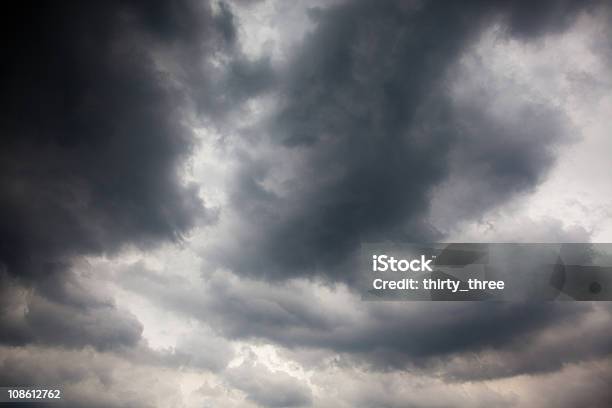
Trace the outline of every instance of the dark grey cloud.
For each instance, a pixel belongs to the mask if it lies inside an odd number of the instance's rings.
[[[348,280],[358,243],[369,240],[437,240],[442,234],[425,221],[435,188],[450,183],[470,198],[461,206],[451,205],[458,196],[452,188],[440,200],[451,204],[450,218],[469,219],[537,186],[555,160],[554,149],[572,133],[563,114],[553,107],[518,97],[517,109],[501,114],[490,109],[500,92],[485,85],[461,100],[453,99],[449,88],[457,79],[457,63],[485,28],[498,23],[510,37],[529,43],[565,30],[581,12],[594,10],[595,2],[560,1],[526,2],[350,2],[309,11],[314,27],[279,69],[268,56],[252,59],[240,50],[240,24],[228,5],[185,0],[171,3],[128,0],[91,5],[77,2],[25,4],[10,17],[1,42],[6,63],[0,67],[1,96],[0,147],[0,384],[44,384],[53,380],[71,385],[69,406],[159,406],[161,401],[148,394],[168,370],[197,370],[215,374],[246,396],[247,402],[271,407],[315,405],[316,399],[306,382],[251,361],[230,367],[233,340],[272,343],[293,356],[314,352],[333,358],[338,367],[356,367],[368,374],[410,372],[439,377],[441,386],[563,372],[564,368],[609,359],[610,308],[591,304],[385,304],[360,302],[350,288],[329,280]],[[180,340],[175,348],[153,351],[142,338],[143,324],[83,283],[73,258],[85,255],[113,255],[128,244],[145,250],[162,241],[178,242],[194,225],[214,223],[216,212],[201,202],[197,185],[182,183],[181,168],[196,146],[191,125],[206,124],[241,147],[228,155],[238,169],[229,188],[229,205],[218,212],[236,228],[204,251],[207,274],[202,285],[146,270],[142,264],[113,277],[117,283],[180,316],[211,328]],[[437,400],[386,394],[380,382],[372,392],[355,393],[354,406],[441,406]],[[244,130],[240,122],[241,102],[267,91],[277,104],[261,122]],[[585,381],[574,395],[558,397],[558,406],[606,406],[609,398],[601,384]],[[511,406],[514,402],[491,394],[481,405]],[[608,365],[602,371],[604,381],[610,374]],[[270,187],[280,173],[280,186]]]
[[[583,1],[575,0],[545,0],[534,4],[526,0],[520,0],[506,5],[506,13],[504,17],[508,24],[508,28],[513,35],[523,39],[529,39],[546,34],[554,34],[559,33],[568,28],[575,21],[576,17],[579,13],[584,11],[591,12],[600,10],[603,2],[590,0]]]
[[[527,341],[518,341],[508,347],[484,349],[482,353],[466,354],[456,359],[441,360],[432,365],[436,371],[438,363],[444,365],[444,375],[447,380],[460,382],[485,380],[529,374],[533,375],[557,372],[570,365],[602,362],[612,356],[612,347],[609,341],[612,331],[609,324],[612,320],[612,310],[609,305],[594,305],[588,313],[583,313],[576,319],[565,317],[559,320],[555,325],[540,329]]]
[[[127,245],[148,249],[161,242],[179,242],[194,225],[214,222],[215,211],[205,207],[196,185],[182,181],[181,171],[196,145],[192,127],[198,124],[190,106],[203,115],[202,120],[264,88],[272,80],[266,60],[250,61],[239,50],[234,17],[226,3],[219,4],[216,12],[208,2],[186,0],[181,2],[111,1],[89,6],[79,2],[26,2],[11,10],[2,44],[5,63],[1,68],[0,170],[0,271],[6,302],[21,298],[22,316],[9,303],[3,310],[2,340],[12,344],[33,342],[82,347],[88,344],[102,349],[138,343],[142,327],[133,316],[117,309],[111,299],[100,301],[89,288],[79,287],[78,271],[71,270],[75,257],[87,255],[111,255]],[[215,72],[210,60],[222,56],[228,60]]]
[[[71,275],[64,273],[61,280],[54,280],[54,284],[62,285],[58,290],[60,299],[54,299],[35,289],[22,285],[15,279],[8,276],[0,276],[0,291],[2,298],[0,313],[0,343],[17,346],[30,344],[51,345],[69,348],[92,346],[100,350],[106,350],[125,347],[132,347],[138,344],[141,338],[142,326],[135,316],[124,310],[119,310],[111,299],[97,296],[89,290],[83,287]]]
[[[315,282],[291,280],[276,284],[224,274],[209,276],[199,285],[145,269],[142,265],[135,265],[135,269],[120,274],[124,287],[159,302],[160,307],[201,321],[230,339],[257,344],[273,344],[290,361],[296,361],[316,377],[329,372],[351,377],[353,371],[373,377],[355,389],[349,388],[345,395],[324,396],[337,405],[342,401],[348,401],[348,406],[445,406],[441,402],[460,398],[459,406],[529,406],[534,397],[527,390],[530,384],[544,384],[552,390],[567,381],[574,384],[573,391],[563,392],[556,402],[569,407],[568,401],[591,401],[597,406],[604,406],[607,397],[604,382],[593,383],[579,375],[563,373],[573,367],[599,367],[601,378],[610,375],[608,361],[612,353],[609,343],[612,311],[607,303],[483,303],[465,302],[441,303],[363,302],[346,287],[331,288]],[[504,381],[508,379],[532,379],[514,395],[480,392],[467,397],[457,389],[490,381]],[[248,394],[267,384],[269,374],[265,368],[255,369],[250,362],[243,377],[247,385],[236,382],[232,385]],[[411,383],[403,375],[431,378],[434,385],[416,387],[421,391],[410,392]],[[386,378],[375,377],[400,373],[402,383],[391,386]],[[341,377],[335,387],[323,379],[329,389],[348,387],[347,378]],[[275,398],[276,392],[266,393],[262,391],[259,403],[265,407],[264,398]],[[237,371],[228,368],[227,378],[230,382]],[[313,405],[318,406],[322,403],[314,398]],[[584,369],[588,373],[597,369]]]
[[[350,280],[350,261],[360,242],[388,240],[403,241],[436,241],[442,234],[425,222],[433,187],[462,174],[466,190],[475,185],[464,213],[458,212],[457,217],[473,216],[536,186],[554,161],[553,148],[568,140],[567,119],[555,109],[524,98],[521,107],[501,118],[487,111],[492,97],[488,89],[475,95],[475,99],[456,104],[449,93],[457,60],[487,26],[503,24],[509,34],[529,42],[539,35],[558,32],[583,9],[577,2],[547,2],[531,14],[528,2],[473,2],[449,5],[436,2],[349,2],[323,9],[310,10],[315,28],[300,44],[279,80],[278,95],[279,108],[250,135],[260,134],[260,144],[272,146],[278,157],[242,152],[244,163],[233,186],[232,207],[244,223],[232,242],[212,247],[204,256],[240,273],[277,278],[317,273]],[[269,187],[269,181],[288,156],[296,158],[282,182],[282,193]]]
[[[161,240],[178,240],[199,218],[210,220],[210,215],[199,198],[195,185],[182,185],[179,175],[181,163],[193,149],[193,138],[181,110],[188,97],[157,65],[156,54],[168,49],[190,50],[178,64],[191,64],[216,49],[229,46],[234,39],[227,10],[215,17],[206,3],[186,1],[169,4],[163,2],[111,1],[95,5],[70,2],[22,3],[12,11],[2,42],[5,63],[0,74],[2,85],[2,163],[0,217],[0,260],[9,273],[24,275],[46,274],[55,263],[69,260],[74,255],[111,253],[127,242],[144,247]]]
[[[331,288],[305,281],[296,281],[274,284],[223,274],[211,276],[201,285],[195,286],[190,281],[168,277],[146,269],[142,264],[136,264],[127,271],[122,271],[120,281],[124,287],[159,302],[165,309],[200,320],[228,339],[264,341],[279,345],[296,353],[323,350],[341,355],[346,364],[364,365],[376,371],[417,370],[440,373],[447,381],[469,381],[557,371],[567,364],[604,358],[612,353],[607,340],[611,334],[609,324],[612,319],[612,310],[606,304],[574,303],[519,303],[497,302],[485,304],[470,302],[430,303],[396,302],[363,302],[347,288]],[[492,354],[491,361],[485,357]]]
[[[112,1],[95,4],[76,2],[24,2],[11,9],[1,41],[4,62],[0,68],[1,97],[0,148],[0,343],[13,347],[49,347],[64,350],[130,351],[130,358],[144,360],[148,351],[142,340],[143,325],[132,314],[117,307],[113,299],[82,283],[83,264],[74,259],[86,255],[113,255],[127,245],[148,249],[162,242],[180,242],[194,225],[214,223],[215,213],[200,199],[197,185],[182,181],[183,166],[197,145],[192,128],[197,124],[189,107],[194,106],[200,114],[214,112],[214,104],[224,105],[223,96],[214,85],[210,59],[229,54],[237,88],[265,69],[265,63],[251,67],[237,47],[235,22],[228,5],[220,4],[217,12],[209,2],[187,0],[178,2]],[[198,356],[189,344],[162,356],[148,356],[162,364],[222,369],[231,353],[226,347],[213,342],[210,347],[214,357]],[[2,378],[2,385],[48,383],[70,379],[43,375],[32,366],[28,371],[11,370],[11,376]],[[146,406],[150,403],[105,401],[96,404],[107,406]],[[232,103],[249,93],[235,91]],[[240,56],[240,62],[232,63],[232,56]]]

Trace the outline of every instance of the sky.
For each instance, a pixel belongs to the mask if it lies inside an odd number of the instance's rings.
[[[413,408],[476,407],[612,407],[612,306],[607,302],[365,302],[356,286],[354,268],[363,242],[612,242],[612,123],[612,7],[605,1],[544,0],[540,1],[303,1],[111,0],[95,4],[80,2],[24,2],[5,16],[0,102],[0,386],[61,385],[65,392],[61,407],[218,407]]]

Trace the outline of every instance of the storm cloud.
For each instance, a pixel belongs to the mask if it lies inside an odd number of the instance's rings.
[[[554,150],[569,141],[571,129],[563,112],[525,95],[500,95],[488,84],[452,90],[461,84],[460,58],[486,28],[497,23],[508,37],[534,42],[538,37],[559,31],[583,9],[574,3],[549,2],[532,14],[527,3],[470,2],[450,5],[433,2],[350,2],[309,12],[315,26],[292,55],[277,91],[278,107],[259,127],[260,141],[272,154],[242,152],[244,164],[236,174],[231,203],[243,223],[232,241],[213,247],[205,256],[242,274],[278,278],[305,275],[328,275],[335,279],[350,280],[351,261],[360,243],[383,241],[436,241],[444,234],[425,221],[432,195],[445,183],[450,184],[439,201],[458,206],[446,216],[452,222],[473,217],[535,187],[554,163]]]
[[[6,63],[2,69],[2,206],[1,211],[2,239],[0,258],[9,272],[23,275],[45,273],[44,269],[78,254],[112,253],[125,243],[148,245],[160,239],[178,240],[198,217],[209,218],[195,186],[181,184],[179,173],[181,163],[192,149],[193,139],[180,110],[186,97],[156,65],[154,52],[173,47],[188,47],[197,53],[224,46],[231,40],[231,30],[218,31],[221,21],[213,17],[207,5],[188,1],[167,6],[160,2],[113,2],[89,6],[76,2],[57,4],[22,4],[9,19],[8,35],[2,37]]]
[[[228,407],[458,407],[609,406],[612,308],[605,303],[364,302],[355,288],[353,271],[362,242],[435,242],[458,236],[474,240],[571,242],[610,237],[603,218],[610,218],[611,192],[602,188],[609,173],[607,115],[611,106],[609,5],[598,1],[420,1],[249,2],[112,0],[98,4],[25,2],[9,14],[2,40],[0,140],[0,385],[65,385],[64,406],[159,407],[223,406]],[[571,223],[562,209],[578,207],[583,217]],[[545,196],[567,186],[570,200],[558,200]],[[533,196],[546,217],[531,211]],[[559,167],[570,162],[579,163],[559,174]]]

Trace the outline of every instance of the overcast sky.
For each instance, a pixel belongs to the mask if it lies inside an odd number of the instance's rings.
[[[314,407],[318,408],[569,407],[612,407],[612,306],[608,303],[364,302],[354,284],[353,266],[362,242],[612,242],[612,7],[600,1],[300,1],[113,0],[90,4],[81,1],[33,2],[7,14],[2,39],[0,153],[0,386],[63,384],[65,407]]]

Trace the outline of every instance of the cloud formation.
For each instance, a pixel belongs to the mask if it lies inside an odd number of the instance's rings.
[[[442,183],[450,184],[439,201],[449,204],[458,198],[466,198],[447,217],[453,221],[473,217],[535,187],[554,162],[554,148],[568,141],[569,123],[561,111],[520,94],[508,95],[481,83],[466,87],[458,70],[459,59],[486,28],[498,23],[507,34],[527,41],[560,29],[583,9],[577,4],[551,2],[532,15],[526,3],[471,2],[449,6],[433,2],[414,3],[396,2],[350,2],[310,12],[315,26],[291,57],[277,92],[277,109],[259,126],[260,142],[274,154],[261,154],[257,147],[244,153],[244,164],[237,173],[230,201],[242,223],[233,240],[212,248],[205,256],[239,273],[273,279],[304,275],[326,275],[336,279],[350,280],[351,261],[361,241],[436,241],[443,235],[425,221],[431,197]],[[448,89],[464,86],[455,92]]]
[[[222,406],[227,407],[458,407],[609,406],[612,308],[606,303],[384,303],[360,301],[351,272],[360,243],[368,241],[432,241],[449,239],[450,233],[476,240],[589,240],[593,231],[586,222],[570,227],[552,209],[544,220],[517,206],[505,220],[499,213],[540,188],[557,164],[561,151],[591,134],[559,95],[547,95],[530,80],[518,81],[515,65],[493,66],[485,54],[493,48],[533,47],[545,50],[589,38],[591,53],[577,58],[575,71],[568,72],[553,59],[539,62],[543,77],[550,72],[572,84],[570,94],[609,96],[612,82],[597,77],[610,57],[609,28],[590,31],[579,39],[559,40],[562,33],[609,21],[610,7],[597,1],[470,1],[461,3],[337,1],[316,6],[311,3],[112,0],[101,4],[61,3],[24,4],[7,20],[8,34],[1,39],[6,62],[0,69],[1,96],[0,193],[0,385],[65,384],[65,406],[156,407]],[[474,227],[487,213],[500,215],[485,233]],[[575,185],[589,180],[570,174]],[[481,49],[484,36],[490,48]]]

